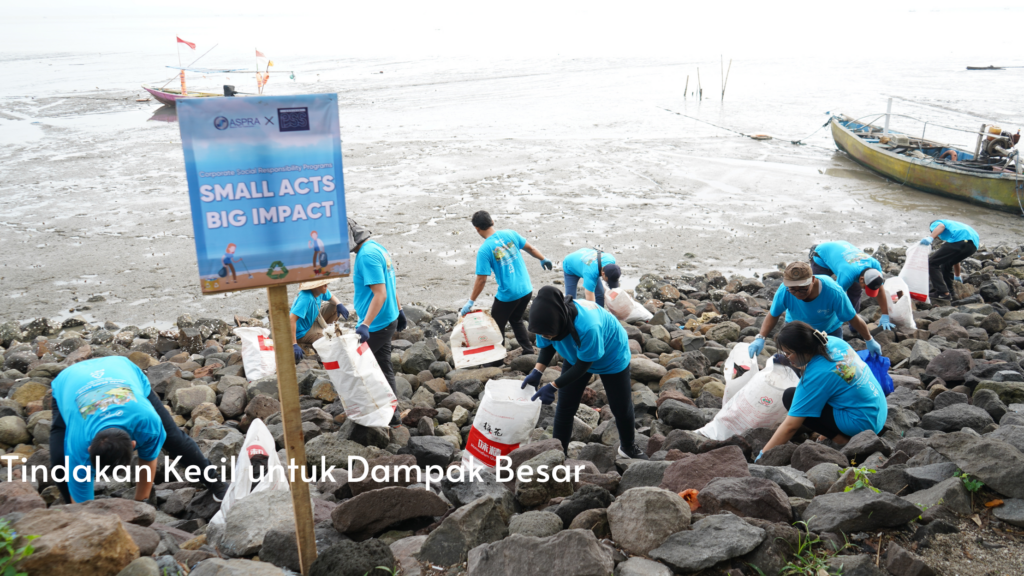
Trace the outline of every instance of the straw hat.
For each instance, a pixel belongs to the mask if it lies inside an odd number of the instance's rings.
[[[337,278],[333,279],[322,279],[309,281],[299,284],[299,290],[311,290],[317,288],[321,286],[327,285],[337,280]]]
[[[814,280],[811,267],[808,262],[793,262],[787,266],[784,272],[784,278],[783,283],[789,287],[797,287],[810,285]]]

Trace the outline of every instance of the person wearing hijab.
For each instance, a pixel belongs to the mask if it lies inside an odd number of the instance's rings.
[[[836,282],[845,290],[854,310],[859,312],[862,292],[875,299],[881,311],[881,317],[878,324],[884,330],[893,330],[895,326],[890,319],[888,309],[889,299],[885,290],[881,264],[876,260],[848,242],[842,241],[820,243],[810,248],[810,264],[814,275],[836,276]]]
[[[785,390],[782,401],[789,414],[755,460],[759,460],[765,452],[788,441],[803,426],[843,446],[855,435],[868,429],[880,434],[887,417],[887,406],[883,390],[871,370],[855,351],[842,339],[828,336],[824,331],[816,330],[804,322],[796,321],[785,325],[776,338],[780,351],[792,366],[803,372],[798,385]]]
[[[541,399],[545,405],[554,402],[556,390],[558,395],[554,421],[554,435],[567,451],[572,433],[574,418],[592,374],[600,376],[619,433],[620,445],[618,452],[621,457],[647,460],[647,456],[635,443],[635,426],[630,375],[630,353],[627,334],[617,319],[594,302],[574,300],[565,296],[555,287],[547,286],[540,289],[529,313],[529,330],[536,334],[537,346],[540,350],[536,366],[524,380],[522,386],[533,385],[537,390],[532,399]],[[553,359],[556,351],[563,360],[561,376],[553,382],[541,386],[540,382],[543,372]]]
[[[600,306],[604,306],[604,287],[602,279],[608,283],[609,288],[613,289],[618,287],[621,270],[612,254],[591,248],[583,248],[566,256],[562,264],[564,275],[565,295],[576,298],[578,284],[582,278],[584,289],[584,299],[595,302]]]

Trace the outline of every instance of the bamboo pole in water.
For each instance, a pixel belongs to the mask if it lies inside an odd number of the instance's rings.
[[[686,78],[686,83],[684,89],[684,99],[687,97],[688,89],[689,74]]]
[[[730,58],[730,64],[728,68],[726,70],[724,79],[723,84],[722,93],[721,97],[723,102],[724,100],[724,95],[727,84],[727,79],[728,81],[729,74],[731,71],[731,64],[732,60]]]
[[[699,67],[697,68],[698,88],[698,100],[702,100],[702,90],[699,71]]]

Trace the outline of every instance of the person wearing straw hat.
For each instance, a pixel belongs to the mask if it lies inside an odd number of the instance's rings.
[[[393,391],[397,394],[394,369],[391,360],[393,335],[407,328],[407,322],[396,289],[395,270],[391,256],[383,246],[371,239],[369,230],[349,218],[348,223],[350,251],[356,255],[353,267],[354,305],[361,321],[356,330],[361,342],[367,343]],[[392,423],[397,423],[397,415]]]
[[[810,250],[810,264],[814,275],[835,276],[837,282],[846,292],[855,311],[859,311],[862,291],[876,300],[881,312],[879,326],[884,330],[892,330],[896,327],[889,318],[888,307],[889,300],[885,290],[881,264],[876,259],[871,257],[850,243],[843,241],[836,241],[813,245]]]
[[[312,344],[323,336],[324,328],[338,320],[339,316],[347,320],[349,312],[335,295],[330,292],[327,286],[336,279],[321,279],[301,283],[295,300],[290,308],[290,319],[293,338],[293,349],[296,363],[302,360],[305,354],[312,350]]]
[[[786,313],[787,322],[801,321],[833,337],[842,339],[842,326],[846,321],[864,340],[871,355],[882,355],[881,346],[871,335],[865,322],[856,313],[844,289],[827,275],[814,276],[809,262],[793,262],[787,266],[784,272],[783,285],[778,288],[768,315],[764,320],[758,335],[749,347],[751,357],[755,357],[763,351],[766,337],[775,327],[781,314]]]
[[[565,295],[576,298],[578,282],[583,279],[584,291],[584,299],[594,301],[600,306],[604,307],[604,287],[602,279],[608,283],[609,288],[618,288],[621,270],[612,254],[591,248],[584,248],[565,256],[562,265],[564,275]]]

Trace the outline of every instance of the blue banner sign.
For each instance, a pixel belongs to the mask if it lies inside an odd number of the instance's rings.
[[[221,97],[179,99],[177,103],[202,292],[209,294],[344,276],[350,273],[349,251],[337,99],[336,93],[297,96]]]

